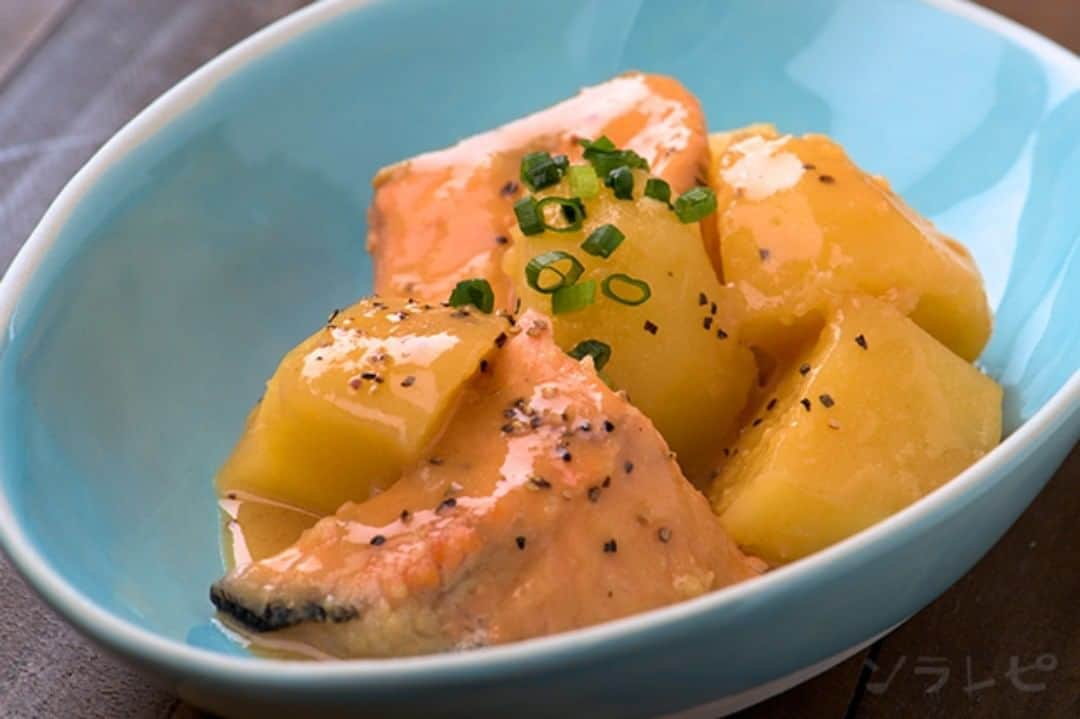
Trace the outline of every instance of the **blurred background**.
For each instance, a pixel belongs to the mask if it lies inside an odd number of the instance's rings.
[[[804,685],[743,713],[739,717],[1059,717],[1080,718],[1080,623],[1076,616],[1079,573],[1059,570],[1076,566],[1075,522],[1080,513],[1080,454],[1075,450],[1055,478],[1010,532],[976,568],[940,599],[881,642]],[[253,32],[312,0],[0,0],[0,271],[5,270],[53,198],[96,149],[137,112],[193,70]],[[0,557],[0,718],[196,717],[200,715],[87,643],[41,605]],[[1080,0],[983,0],[979,3],[1033,28],[1074,52],[1080,51]],[[1058,667],[1039,691],[1019,691],[1005,676],[1013,661],[1027,665],[1044,654],[1053,654]],[[919,661],[924,668],[948,664],[956,682],[978,683],[996,675],[996,684],[975,696],[960,691],[926,692],[936,677],[918,673]],[[1038,597],[1027,591],[1001,598],[1001,587],[1040,586]],[[881,690],[881,682],[896,668],[889,685]]]

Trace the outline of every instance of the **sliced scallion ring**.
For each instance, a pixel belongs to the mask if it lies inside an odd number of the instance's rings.
[[[611,347],[607,344],[601,341],[594,339],[588,339],[580,342],[568,352],[570,356],[578,360],[582,359],[586,356],[592,356],[594,367],[598,372],[609,362],[612,352]]]
[[[525,196],[519,200],[514,204],[513,208],[519,227],[524,235],[532,235],[541,234],[544,230],[544,222],[539,207],[539,203],[531,196]]]
[[[591,255],[606,258],[612,254],[624,240],[625,236],[618,228],[611,224],[605,224],[593,231],[581,245],[582,250]]]
[[[494,310],[494,294],[490,284],[485,278],[474,278],[458,282],[449,297],[449,304],[453,307],[461,307],[472,305],[482,312],[489,314]]]
[[[538,201],[537,206],[538,212],[545,229],[562,233],[580,230],[586,215],[585,206],[579,198],[574,197],[570,198],[554,196],[548,196]],[[558,205],[560,209],[562,218],[567,222],[563,225],[555,225],[547,222],[544,210],[548,205]]]
[[[581,310],[595,302],[596,286],[596,281],[591,279],[581,283],[563,287],[554,292],[552,296],[552,313],[558,315]]]
[[[638,306],[651,298],[651,289],[648,283],[622,273],[616,273],[605,278],[601,284],[601,289],[604,295],[615,301],[628,306]]]
[[[711,189],[699,186],[691,189],[679,196],[673,204],[673,208],[680,221],[684,223],[698,222],[716,210],[717,206],[717,198]]]
[[[566,252],[556,250],[544,253],[532,258],[526,266],[525,273],[527,282],[530,287],[538,292],[545,294],[551,294],[562,288],[571,286],[579,279],[584,270],[583,265],[572,255]]]

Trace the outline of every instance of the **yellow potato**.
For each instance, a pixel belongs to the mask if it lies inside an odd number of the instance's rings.
[[[394,300],[365,300],[333,316],[325,327],[288,353],[267,385],[266,393],[249,418],[246,431],[217,479],[220,493],[247,493],[322,514],[334,513],[346,500],[361,501],[396,481],[405,466],[417,460],[442,425],[464,382],[473,375],[509,324],[501,317]]]
[[[941,486],[1000,442],[1002,388],[942,345],[890,305],[867,297],[847,299],[830,319],[816,345],[787,368],[771,396],[764,398],[755,416],[762,420],[743,429],[709,494],[726,528],[742,547],[772,563],[784,563],[812,553],[877,522]]]
[[[756,370],[752,354],[738,343],[744,310],[738,293],[719,284],[705,251],[698,224],[682,224],[665,203],[641,196],[647,175],[635,171],[634,200],[617,200],[609,189],[602,186],[596,196],[585,200],[586,218],[581,231],[524,236],[517,227],[503,266],[524,306],[552,315],[552,295],[535,291],[526,283],[525,268],[530,259],[555,249],[573,254],[585,268],[577,284],[596,282],[595,303],[576,312],[554,315],[555,341],[568,352],[582,340],[595,339],[611,345],[611,360],[602,370],[614,387],[628,391],[629,399],[649,417],[663,435],[690,479],[701,481],[717,451],[717,438],[734,429],[737,415],[745,405]],[[604,295],[599,285],[618,272],[648,283],[652,297],[637,306],[624,305]],[[587,254],[580,247],[593,230],[605,224],[614,224],[626,238],[607,259]],[[570,189],[565,181],[541,195],[570,196]],[[616,292],[627,298],[637,294],[626,284],[616,286]]]
[[[710,137],[714,160],[711,181],[717,194],[719,248],[710,251],[721,258],[724,279],[739,288],[749,302],[750,316],[745,329],[746,341],[781,357],[816,331],[838,295],[861,293],[887,300],[961,357],[973,361],[990,337],[991,316],[980,275],[966,248],[940,233],[899,198],[883,179],[869,176],[852,163],[841,147],[824,136],[780,137],[770,125],[756,126]]]

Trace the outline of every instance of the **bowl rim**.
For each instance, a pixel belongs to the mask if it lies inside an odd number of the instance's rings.
[[[591,650],[646,644],[655,633],[745,602],[780,593],[831,567],[835,569],[856,556],[908,539],[976,496],[978,488],[988,489],[994,474],[1023,458],[1029,448],[1080,412],[1080,369],[1032,417],[983,458],[948,483],[903,510],[838,543],[752,581],[721,589],[691,600],[569,632],[465,652],[387,659],[353,659],[321,663],[292,662],[226,655],[169,638],[117,616],[80,593],[39,553],[22,529],[7,495],[0,490],[0,547],[30,587],[79,631],[129,659],[148,662],[155,668],[188,676],[209,675],[218,682],[299,687],[320,683],[359,688],[376,685],[383,689],[480,672],[489,677],[517,674],[569,662]],[[165,126],[179,118],[242,67],[346,13],[386,0],[323,0],[281,18],[218,55],[160,96],[113,135],[61,190],[15,258],[0,282],[0,323],[10,328],[23,292],[76,207],[103,174]],[[913,0],[992,31],[1032,52],[1080,86],[1080,57],[1034,31],[967,0]]]

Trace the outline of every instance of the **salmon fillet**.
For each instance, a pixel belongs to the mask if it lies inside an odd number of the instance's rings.
[[[706,182],[710,161],[704,114],[696,98],[677,81],[666,76],[630,73],[589,88],[569,100],[491,131],[471,137],[448,149],[422,155],[381,170],[374,178],[374,198],[369,211],[368,249],[374,258],[375,292],[385,296],[408,296],[427,301],[444,301],[459,279],[485,277],[495,290],[497,304],[509,310],[513,300],[509,283],[501,271],[501,261],[514,219],[512,204],[528,190],[518,185],[521,156],[533,150],[567,154],[572,162],[582,158],[577,139],[607,135],[617,146],[632,149],[649,161],[652,174],[665,178],[677,193]]]
[[[339,658],[408,655],[508,642],[582,627],[680,601],[755,575],[762,565],[745,557],[723,531],[704,498],[685,479],[663,440],[647,418],[599,380],[588,358],[578,363],[553,343],[547,318],[530,312],[517,323],[517,330],[466,388],[455,416],[428,456],[385,492],[363,503],[347,503],[333,516],[323,518],[283,552],[233,570],[210,589],[215,606],[251,629],[301,641]]]

